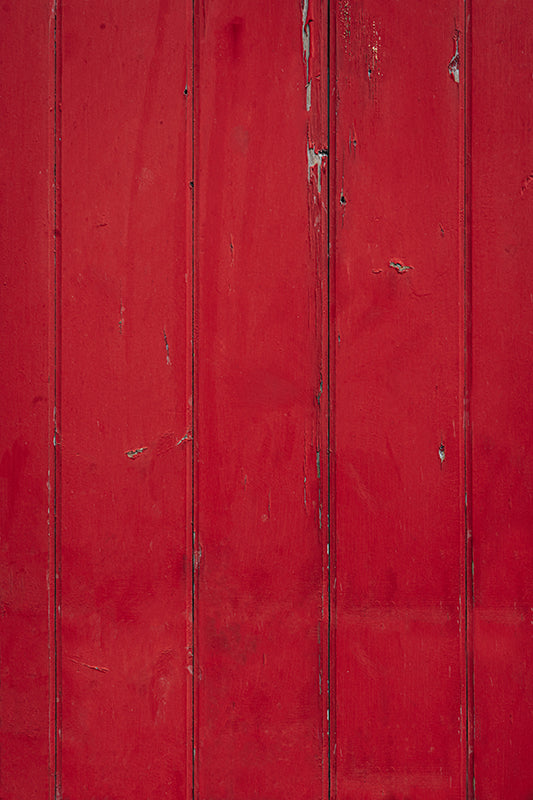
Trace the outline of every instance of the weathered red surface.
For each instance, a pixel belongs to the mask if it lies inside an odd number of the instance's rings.
[[[337,788],[339,798],[464,798],[465,705],[464,674],[463,385],[462,90],[448,72],[462,4],[452,1],[419,8],[418,24],[412,24],[417,6],[389,2],[339,3],[337,18],[337,178],[333,197],[337,220],[336,302],[336,382],[335,403],[337,588],[336,627]]]
[[[412,800],[465,800],[533,797],[531,657],[531,284],[526,263],[531,246],[531,19],[527,3],[472,3],[372,0],[176,3],[154,0],[43,3],[23,0],[2,8],[2,311],[6,329],[0,343],[3,388],[0,469],[2,589],[0,796],[3,800],[125,798]]]
[[[328,400],[321,378],[323,316],[321,302],[325,247],[321,247],[322,205],[327,197],[327,171],[307,163],[328,142],[319,139],[327,130],[327,69],[311,92],[311,108],[307,111],[302,28],[309,29],[298,4],[268,4],[253,14],[249,2],[214,2],[198,17],[195,161],[196,405],[195,453],[198,467],[195,486],[198,574],[197,598],[198,796],[208,798],[313,798],[321,795],[324,734],[322,693],[328,694],[322,643],[324,635],[323,552],[328,531],[323,488],[327,462],[322,441],[319,395]],[[311,28],[312,65],[318,71],[321,41]]]
[[[53,319],[49,319],[53,280],[50,199],[53,194],[53,175],[49,167],[49,134],[53,119],[50,113],[49,82],[49,8],[41,2],[26,0],[18,4],[3,4],[0,8],[1,43],[0,52],[0,93],[2,100],[0,179],[1,224],[0,229],[0,293],[2,332],[0,339],[0,373],[2,377],[0,405],[0,798],[38,800],[48,795],[53,759],[53,734],[49,741],[50,689],[50,655],[53,651],[53,624],[49,624],[49,587],[53,585],[50,543],[53,539],[53,449],[50,437],[53,402],[53,358],[49,361],[49,336],[53,343]]]
[[[533,481],[531,453],[532,441],[533,286],[531,269],[533,194],[531,131],[533,121],[532,41],[533,21],[529,4],[493,2],[487,15],[485,4],[475,1],[472,10],[472,206],[472,389],[471,393],[472,457],[471,507],[474,580],[474,617],[473,621],[475,730],[474,751],[476,796],[488,800],[505,797],[529,800],[533,797],[533,722],[532,559]]]
[[[123,6],[103,0],[89,5],[65,1],[62,11],[62,195],[61,417],[61,792],[65,800],[98,797],[185,797],[187,782],[187,615],[189,611],[187,545],[191,520],[186,488],[186,465],[190,455],[190,406],[185,375],[190,341],[186,313],[190,268],[184,257],[191,225],[187,214],[190,173],[186,155],[190,45],[182,11],[176,4],[148,0]]]

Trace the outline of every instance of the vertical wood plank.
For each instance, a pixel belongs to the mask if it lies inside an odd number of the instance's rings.
[[[53,538],[53,453],[48,444],[53,402],[53,362],[49,360],[49,301],[53,296],[53,246],[49,234],[49,201],[54,188],[49,145],[53,122],[53,80],[48,79],[53,66],[53,16],[47,3],[25,0],[15,4],[4,3],[0,8],[1,41],[0,48],[0,93],[2,100],[0,179],[1,224],[0,229],[0,296],[2,323],[0,342],[0,372],[3,380],[0,395],[0,718],[0,796],[6,800],[36,800],[52,795],[53,739],[49,733],[53,648],[48,621],[49,587],[54,584],[51,557]]]
[[[345,1],[336,3],[337,46],[336,229],[336,376],[337,629],[336,642],[338,798],[464,798],[465,709],[463,449],[463,246],[461,209],[463,200],[463,100],[452,61],[461,20],[461,5],[453,0],[441,4]]]
[[[472,376],[471,405],[472,431],[472,525],[474,563],[474,660],[475,716],[474,766],[476,797],[488,800],[504,797],[529,800],[533,797],[533,764],[530,753],[533,736],[532,560],[533,478],[531,463],[532,423],[531,406],[533,347],[532,287],[530,260],[532,245],[533,161],[531,130],[533,123],[532,41],[533,27],[530,4],[526,2],[484,4],[475,0],[472,4]]]
[[[197,328],[195,371],[197,383],[197,417],[195,503],[197,509],[198,611],[198,719],[197,764],[198,798],[315,798],[321,795],[325,764],[324,737],[326,674],[324,662],[324,552],[326,529],[324,432],[319,408],[323,362],[323,280],[327,163],[327,105],[326,30],[321,30],[325,5],[276,2],[257,7],[253,2],[217,0],[197,7],[197,117],[195,199],[196,216]]]
[[[62,225],[63,269],[62,338],[62,556],[61,616],[62,658],[62,798],[73,800],[98,797],[179,797],[189,794],[186,771],[188,743],[186,706],[188,586],[187,538],[190,523],[186,487],[186,465],[190,455],[190,418],[187,295],[190,290],[189,246],[190,220],[186,133],[190,83],[191,19],[183,4],[154,0],[119,4],[103,0],[88,4],[65,1],[63,14]]]

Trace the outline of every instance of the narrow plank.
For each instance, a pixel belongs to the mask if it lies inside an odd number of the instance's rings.
[[[49,362],[49,299],[53,305],[53,263],[48,229],[49,199],[53,193],[53,172],[50,167],[49,139],[53,123],[53,82],[48,81],[53,62],[53,18],[47,3],[23,0],[15,4],[5,3],[0,7],[1,42],[0,47],[0,93],[2,97],[0,180],[1,225],[0,230],[0,299],[2,326],[0,341],[0,372],[3,380],[0,395],[0,623],[0,796],[5,800],[39,800],[53,795],[53,737],[49,737],[50,687],[53,674],[53,633],[48,624],[49,585],[54,586],[51,559],[53,536],[53,452],[49,435],[53,403],[53,362]]]
[[[186,486],[187,461],[190,457],[187,304],[190,281],[187,253],[189,179],[186,138],[192,24],[182,4],[153,0],[131,3],[100,0],[89,4],[63,3],[62,180],[63,223],[62,384],[62,519],[61,636],[62,658],[62,798],[85,800],[96,797],[184,797],[187,793],[187,669],[188,581],[187,540],[190,528]]]
[[[327,743],[324,731],[326,679],[324,660],[324,562],[326,535],[324,421],[318,398],[326,395],[323,348],[325,235],[324,210],[327,204],[327,97],[325,4],[275,2],[259,6],[248,0],[218,0],[197,6],[195,179],[197,300],[195,379],[197,422],[195,495],[198,573],[197,610],[198,717],[196,774],[198,797],[270,800],[319,797],[327,788]]]
[[[463,196],[463,100],[452,66],[462,5],[454,0],[431,5],[413,0],[406,3],[344,0],[335,4],[337,30],[336,239],[336,391],[335,395],[336,457],[336,633],[337,797],[344,798],[432,800],[465,797],[464,589],[463,438],[463,247],[461,211]]]
[[[489,8],[476,0],[472,4],[472,382],[471,401],[472,435],[472,525],[474,564],[474,657],[475,721],[474,764],[476,796],[488,800],[504,797],[528,800],[533,796],[533,763],[530,752],[533,739],[532,549],[531,525],[533,519],[531,449],[533,431],[531,409],[533,348],[532,282],[529,261],[532,247],[533,157],[530,134],[533,123],[532,49],[533,23],[529,2],[492,2]]]

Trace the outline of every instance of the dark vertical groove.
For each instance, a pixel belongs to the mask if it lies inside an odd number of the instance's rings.
[[[327,433],[327,532],[327,573],[328,579],[327,664],[327,707],[328,711],[327,720],[328,752],[328,800],[331,798],[331,726],[332,722],[331,703],[331,487],[330,474],[331,470],[330,457],[330,428],[331,406],[330,371],[330,323],[331,307],[330,284],[330,252],[331,240],[330,235],[331,165],[330,106],[330,89],[331,69],[330,58],[331,54],[330,31],[331,27],[330,14],[330,0],[327,0],[327,140],[328,164],[327,199],[327,318],[326,322],[327,330]]]
[[[327,486],[328,594],[327,652],[328,658],[327,670],[328,712],[328,799],[335,797],[335,710],[334,677],[335,671],[333,638],[335,630],[332,626],[334,607],[335,559],[334,535],[335,531],[335,508],[332,499],[332,447],[334,443],[332,415],[333,411],[334,391],[332,384],[334,373],[334,336],[332,336],[332,326],[335,322],[333,281],[335,254],[335,215],[332,209],[332,199],[335,195],[336,157],[336,129],[334,123],[336,116],[331,114],[332,86],[334,93],[336,82],[336,56],[335,35],[335,3],[327,0],[327,142],[328,164],[327,201],[327,388]]]
[[[61,531],[60,523],[61,501],[60,484],[61,478],[60,433],[61,383],[61,209],[61,106],[62,90],[61,59],[61,4],[57,2],[53,11],[53,82],[54,104],[53,145],[53,179],[52,208],[53,236],[53,392],[52,430],[53,444],[53,542],[52,547],[53,579],[53,693],[53,727],[54,731],[53,754],[54,797],[58,800],[61,796],[61,769],[60,746],[61,706],[61,643],[60,639],[61,555],[60,549]]]
[[[471,413],[472,361],[472,33],[471,0],[464,0],[464,71],[463,91],[464,113],[464,229],[463,233],[464,249],[464,410],[464,480],[465,496],[464,501],[465,555],[465,608],[464,612],[466,696],[466,800],[474,800],[475,794],[474,759],[474,717],[473,634],[472,630],[473,590],[472,494],[472,436]]]
[[[191,210],[191,314],[191,383],[192,389],[191,406],[191,445],[191,569],[192,589],[191,593],[192,633],[191,649],[192,653],[191,731],[192,765],[192,783],[191,790],[192,800],[196,797],[197,765],[197,731],[196,720],[197,706],[196,702],[197,680],[197,649],[196,645],[197,629],[197,591],[196,523],[197,523],[195,490],[196,438],[197,431],[196,418],[197,409],[196,396],[196,289],[197,273],[195,268],[196,250],[195,200],[196,196],[196,74],[196,1],[192,0],[192,17],[191,22],[192,32],[192,118],[191,125],[192,177],[191,191],[192,195]]]

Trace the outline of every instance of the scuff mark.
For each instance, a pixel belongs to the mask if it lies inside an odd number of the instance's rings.
[[[371,79],[373,74],[376,69],[379,57],[379,45],[381,41],[381,37],[378,32],[375,20],[372,20],[372,28],[370,36],[369,59],[368,61],[367,72],[369,80]],[[380,74],[378,69],[376,75]]]
[[[527,177],[523,182],[521,188],[521,195],[522,197],[530,185],[533,181],[533,173],[530,173]]]
[[[317,169],[317,184],[318,192],[321,193],[321,182],[322,162],[324,158],[327,158],[328,152],[327,150],[323,149],[317,151],[313,146],[308,143],[307,148],[308,178],[308,182],[311,183],[311,171],[316,165]]]
[[[172,362],[171,361],[169,353],[169,347],[166,332],[166,331],[163,327],[163,334],[166,352],[166,364],[170,366]]]
[[[411,266],[404,264],[400,261],[390,261],[388,266],[394,269],[400,274],[415,268]]]
[[[143,452],[147,450],[147,447],[142,447],[140,448],[134,449],[127,451],[126,451],[125,455],[129,458],[133,460],[139,457]]]
[[[194,565],[194,570],[198,570],[199,567],[201,562],[202,556],[202,550],[200,547],[199,550],[195,552],[193,557]]]
[[[100,672],[105,673],[109,672],[109,668],[105,667],[101,667],[96,665],[92,665],[81,661],[72,657],[69,657],[71,661],[81,666]]]
[[[320,451],[318,448],[316,451],[316,464],[318,484],[318,526],[320,531],[322,528],[322,508],[321,489],[320,480],[321,476],[320,459]]]
[[[52,31],[56,24],[57,12],[57,0],[53,0],[50,10],[49,23],[49,30]]]
[[[453,37],[455,45],[455,52],[453,57],[449,63],[448,68],[449,75],[454,79],[455,83],[459,84],[460,80],[460,70],[459,72],[460,63],[459,46],[460,32],[456,30]]]
[[[188,431],[185,435],[180,438],[176,443],[176,447],[180,446],[184,442],[192,440],[192,436],[190,431]]]
[[[303,57],[305,65],[306,107],[307,112],[309,112],[311,108],[311,80],[309,74],[310,42],[310,25],[308,20],[309,0],[303,0],[302,7],[302,43]]]
[[[341,19],[343,23],[343,30],[342,34],[344,41],[344,47],[345,53],[349,53],[351,49],[351,25],[350,4],[348,0],[344,0],[341,6]]]
[[[441,442],[439,446],[439,457],[441,466],[441,468],[445,460],[445,446],[443,442]]]

